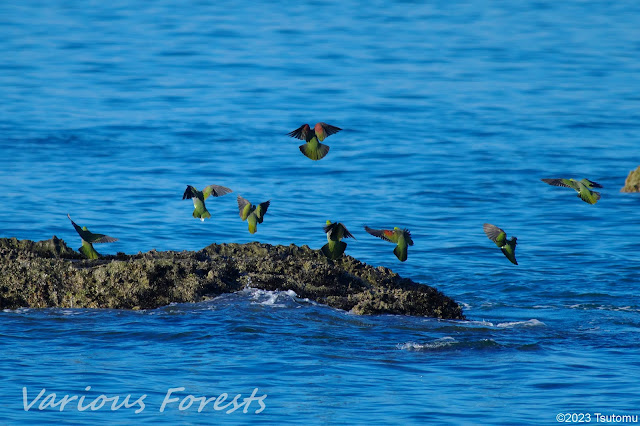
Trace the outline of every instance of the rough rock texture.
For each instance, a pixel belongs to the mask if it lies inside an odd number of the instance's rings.
[[[624,187],[621,190],[621,192],[640,192],[640,166],[634,170],[632,170],[626,178]]]
[[[464,319],[461,307],[434,288],[405,279],[383,267],[374,268],[348,256],[336,261],[329,261],[318,251],[305,246],[274,246],[259,243],[211,245],[197,252],[161,252],[153,251],[131,255],[119,254],[88,261],[55,236],[51,239],[39,242],[0,238],[0,309],[23,307],[54,307],[144,309],[154,308],[174,302],[196,302],[218,294],[237,291],[247,286],[268,290],[292,290],[301,297],[358,314],[400,314],[455,319]]]

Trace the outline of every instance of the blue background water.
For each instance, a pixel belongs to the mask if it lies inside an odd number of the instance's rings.
[[[302,300],[289,293],[267,293],[251,289],[198,304],[175,305],[144,312],[102,310],[28,309],[0,312],[0,421],[10,423],[104,423],[159,422],[192,424],[257,421],[275,423],[551,423],[558,412],[639,414],[640,332],[639,196],[618,192],[628,172],[639,165],[640,107],[640,6],[634,1],[411,2],[309,1],[295,2],[43,1],[0,2],[0,236],[39,240],[56,235],[76,248],[80,241],[67,219],[119,238],[118,242],[97,247],[103,254],[156,250],[197,250],[212,243],[259,241],[272,244],[306,244],[316,249],[326,242],[322,227],[326,219],[342,221],[355,235],[346,252],[368,263],[390,267],[404,276],[436,287],[463,304],[468,321],[444,321],[396,316],[359,317]],[[23,409],[23,386],[30,402],[42,388],[61,395],[147,396],[145,409],[80,411],[72,403],[64,411]],[[247,412],[179,410],[176,403],[158,412],[167,390],[176,386],[195,396],[268,394],[263,413],[255,401]],[[345,129],[327,140],[332,151],[318,163],[305,158],[287,133],[303,124],[324,121]],[[213,218],[203,223],[191,217],[192,203],[180,199],[187,183],[199,188],[212,183],[230,186],[235,193],[207,203]],[[415,241],[406,264],[397,261],[389,244],[364,234],[361,226],[410,228]],[[551,187],[539,181],[546,177],[587,177],[603,184],[602,199],[594,207],[580,201],[571,190]],[[272,199],[268,215],[254,236],[238,218],[235,196],[239,194],[256,203]],[[492,222],[518,238],[518,267],[510,264],[482,232],[483,222]]]

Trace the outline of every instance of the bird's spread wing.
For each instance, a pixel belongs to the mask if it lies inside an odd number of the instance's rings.
[[[572,180],[568,179],[563,179],[557,178],[555,179],[540,179],[544,182],[550,185],[564,187],[575,189],[577,189],[575,184]]]
[[[334,134],[338,132],[343,129],[323,122],[320,122],[316,124],[316,129],[318,125],[319,126],[323,129],[322,130],[323,135],[318,137],[319,140],[322,141],[327,137]],[[316,134],[318,133],[317,131]]]
[[[80,227],[71,219],[68,213],[68,217],[77,232],[83,240],[93,244],[94,243],[105,243],[114,242],[118,240],[117,238],[111,237],[107,235],[101,234],[92,233],[84,230]]]
[[[378,230],[370,228],[366,225],[364,228],[366,232],[372,235],[387,241],[392,242],[397,242],[393,240],[394,236],[394,232],[390,230]]]
[[[262,223],[263,221],[264,215],[265,215],[270,204],[270,200],[266,202],[264,202],[259,204],[255,211],[257,219],[258,219],[258,223]]]
[[[88,242],[93,243],[109,243],[117,241],[119,239],[102,234],[92,234],[92,239]]]
[[[405,237],[406,241],[409,246],[413,246],[414,244],[413,240],[412,240],[410,231],[406,228],[402,231],[405,233]]]
[[[78,234],[84,239],[84,238],[85,230],[84,232],[80,226],[79,226],[71,219],[69,214],[67,215],[73,226]]]
[[[183,195],[183,200],[186,199],[190,199],[196,197],[197,197],[198,192],[197,189],[190,185],[187,185],[186,189]]]
[[[208,185],[210,186],[206,186],[203,190],[203,195],[205,199],[210,195],[216,197],[224,195],[233,192],[231,189],[223,186],[215,185]]]
[[[483,229],[488,238],[498,245],[500,247],[504,246],[506,239],[506,233],[500,228],[494,225],[487,223],[483,224]]]
[[[331,223],[327,225],[323,227],[323,229],[325,233],[329,234],[329,238],[331,235],[334,231],[336,229],[337,223]]]
[[[340,227],[341,225],[343,229],[343,238],[353,238],[355,241],[355,238],[348,230],[345,226],[340,223]]]
[[[247,200],[240,196],[238,196],[237,199],[238,206],[239,210],[239,214],[242,219],[242,220],[246,220],[249,214],[250,209],[251,205]]]
[[[598,183],[585,178],[586,179],[582,179],[581,183],[582,183],[590,189],[597,188],[603,188],[603,186]]]
[[[310,128],[308,124],[304,124],[297,129],[287,134],[289,136],[303,140],[307,142],[314,136],[310,133]]]

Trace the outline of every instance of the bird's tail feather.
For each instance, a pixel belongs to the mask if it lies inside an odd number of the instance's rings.
[[[337,241],[331,248],[330,243],[325,244],[321,249],[322,253],[328,258],[332,260],[336,260],[342,256],[346,248],[347,244],[341,241]]]
[[[313,148],[308,144],[304,144],[299,146],[300,151],[306,156],[311,159],[315,161],[319,160],[325,157],[329,151],[330,147],[319,142],[317,148]]]
[[[252,215],[248,218],[247,223],[248,221],[248,228],[250,233],[253,234],[257,231],[257,220],[254,215]]]
[[[407,249],[402,249],[398,246],[397,245],[394,249],[394,253],[399,260],[403,262],[407,260]]]

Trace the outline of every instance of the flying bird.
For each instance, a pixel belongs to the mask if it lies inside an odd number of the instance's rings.
[[[68,213],[68,217],[77,232],[81,238],[82,242],[82,246],[77,250],[90,259],[98,259],[100,255],[98,253],[94,248],[92,244],[97,243],[108,243],[117,241],[117,238],[114,238],[107,235],[101,234],[93,233],[88,230],[86,226],[82,227],[79,226],[71,219]]]
[[[309,158],[313,160],[319,160],[326,156],[329,151],[330,147],[321,143],[327,137],[343,129],[323,122],[320,122],[315,124],[313,131],[308,124],[305,124],[288,134],[289,136],[303,140],[307,143],[299,146],[300,151]]]
[[[408,246],[414,246],[409,229],[401,229],[395,226],[393,230],[377,230],[364,226],[365,231],[372,235],[393,243],[398,244],[394,249],[394,253],[399,260],[403,262],[407,260],[407,254]]]
[[[215,185],[206,186],[201,192],[191,185],[188,185],[183,195],[183,199],[192,199],[194,205],[193,218],[200,218],[201,222],[206,218],[210,218],[211,216],[205,205],[205,201],[210,195],[216,197],[224,195],[232,192],[231,189],[223,186]]]
[[[252,205],[249,201],[238,195],[237,199],[239,211],[239,214],[242,220],[248,222],[248,228],[250,233],[253,234],[257,231],[257,224],[262,223],[265,215],[270,204],[270,200],[262,203],[256,206]]]
[[[322,253],[328,258],[332,260],[336,260],[342,256],[347,246],[347,244],[341,241],[344,238],[355,238],[342,223],[337,222],[333,223],[328,219],[324,228],[324,231],[327,235],[328,243],[321,248]]]
[[[557,179],[540,179],[544,182],[550,185],[571,188],[578,192],[577,196],[587,203],[594,204],[602,197],[599,192],[592,191],[593,188],[602,188],[602,185],[585,178],[580,181],[577,181],[573,179],[563,179],[559,178]]]
[[[494,225],[487,223],[483,223],[483,229],[488,238],[496,244],[500,248],[502,252],[513,264],[518,265],[515,256],[515,250],[517,242],[517,238],[513,237],[507,241],[507,235],[505,231],[498,227]]]

